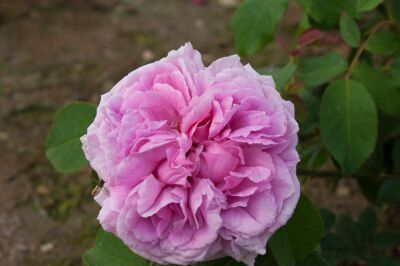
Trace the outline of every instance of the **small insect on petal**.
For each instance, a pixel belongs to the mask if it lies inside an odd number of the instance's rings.
[[[100,180],[99,182],[92,191],[91,193],[92,197],[96,197],[100,192],[102,189],[104,185],[104,180]]]

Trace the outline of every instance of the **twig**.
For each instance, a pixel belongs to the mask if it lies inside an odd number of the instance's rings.
[[[394,25],[394,22],[389,20],[384,20],[386,21],[382,21],[375,25],[371,30],[367,38],[366,38],[358,49],[353,59],[345,76],[345,79],[349,79],[351,73],[353,68],[357,64],[362,53],[366,47],[369,40],[374,34],[382,28],[389,25]]]

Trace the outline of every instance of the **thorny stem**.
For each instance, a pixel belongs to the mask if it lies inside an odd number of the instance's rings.
[[[337,177],[342,177],[342,174],[340,172],[332,171],[321,171],[313,170],[301,169],[297,169],[297,174],[300,175],[304,175],[312,177],[334,177],[339,178]],[[347,177],[359,179],[366,178],[379,177],[385,179],[396,177],[400,177],[398,175],[386,174],[375,175],[367,174],[351,174],[353,175]]]
[[[385,20],[378,23],[372,28],[367,38],[366,38],[358,49],[353,59],[345,76],[345,79],[349,79],[351,73],[353,68],[357,64],[362,53],[366,47],[369,39],[378,31],[382,28],[386,26],[389,26],[394,25],[394,22],[389,20]]]

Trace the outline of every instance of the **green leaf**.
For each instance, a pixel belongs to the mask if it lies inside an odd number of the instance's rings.
[[[97,234],[95,247],[85,252],[83,256],[83,260],[87,266],[133,266],[131,265],[140,266],[149,266],[150,262],[132,252],[128,247],[123,244],[123,242],[111,233],[106,232],[100,229]]]
[[[281,92],[294,73],[296,71],[297,67],[296,65],[290,62],[281,68],[277,68],[270,71],[265,72],[265,74],[270,75],[272,76],[275,82],[276,88],[279,92]]]
[[[347,63],[344,58],[340,55],[336,53],[330,52],[317,57],[305,60],[302,71],[299,76],[300,79],[304,81],[305,85],[308,87],[317,86],[327,82],[338,75],[344,72],[347,68]]]
[[[390,2],[394,3],[393,4],[393,8],[392,10],[394,14],[394,17],[397,23],[398,27],[400,27],[400,1],[394,0]]]
[[[391,77],[393,81],[393,86],[399,89],[400,87],[400,57],[397,57],[391,67]],[[399,4],[400,6],[400,1]]]
[[[394,172],[399,173],[400,173],[400,139],[396,139],[394,143],[392,152],[393,168]]]
[[[353,47],[357,47],[360,45],[360,41],[361,35],[358,26],[354,20],[347,15],[343,15],[341,18],[340,23],[340,28],[341,36],[346,43]]]
[[[81,148],[82,145],[80,141],[80,137],[85,134],[88,127],[95,117],[96,111],[96,107],[93,105],[85,103],[73,103],[66,106],[57,113],[53,124],[47,137],[46,144],[46,155],[58,172],[65,173],[72,172],[78,170],[87,163],[86,159]]]
[[[400,266],[400,262],[397,260],[393,258],[381,256],[377,256],[375,257],[367,258],[366,261],[365,266]]]
[[[384,166],[384,152],[383,137],[379,136],[373,152],[364,164],[362,170],[362,171],[370,174],[373,175],[379,176],[379,175],[382,170]],[[379,123],[378,124],[378,132],[380,132],[381,121],[379,121],[379,117],[379,113],[378,115],[378,119]],[[363,183],[365,179],[363,177],[362,181]]]
[[[293,255],[288,237],[285,228],[281,228],[276,232],[274,234],[268,242],[269,246],[276,261],[279,266],[293,266],[295,262],[295,259]]]
[[[320,210],[320,214],[324,222],[324,227],[325,233],[329,232],[331,228],[332,228],[335,223],[335,218],[336,220],[335,214],[328,210],[328,209],[323,208],[321,209]]]
[[[358,0],[357,5],[357,11],[360,12],[364,12],[372,10],[376,8],[379,4],[383,2],[383,0]]]
[[[311,202],[303,193],[300,197],[299,201],[293,215],[288,222],[285,227],[291,247],[295,257],[296,261],[300,261],[305,259],[318,244],[322,236],[323,232],[323,222],[320,215],[318,211]]]
[[[377,218],[374,211],[370,208],[367,208],[360,214],[357,222],[357,226],[360,230],[362,237],[365,242],[370,242],[373,240],[375,233],[377,225]]]
[[[318,26],[331,28],[337,24],[339,19],[340,13],[340,6],[333,0],[323,0],[325,1],[317,0],[297,0],[304,9],[309,16],[318,24]]]
[[[323,258],[330,262],[332,262],[332,265],[336,265],[336,263],[348,258],[350,254],[345,242],[341,237],[335,234],[329,233],[321,240],[321,246],[322,254]]]
[[[361,233],[356,223],[347,215],[343,214],[338,217],[336,224],[336,231],[337,235],[339,235],[341,239],[343,239],[351,255],[355,259],[359,259],[362,255],[365,250],[365,244],[362,238]]]
[[[299,165],[299,168],[310,169],[315,169],[315,168],[320,166],[326,162],[329,157],[329,154],[324,147],[322,143],[316,141],[318,141],[319,140],[315,140],[316,144],[310,143],[309,146],[303,146],[306,144],[299,144],[298,148],[300,155],[301,161]]]
[[[382,202],[383,203],[388,203],[400,199],[400,175],[399,177],[395,177],[385,180],[380,187],[378,191],[378,201]]]
[[[340,80],[331,84],[326,90],[322,98],[320,110],[320,128],[323,141],[328,149],[341,166],[342,171],[344,175],[348,175],[357,170],[370,155],[374,149],[377,136],[377,112],[372,99],[365,87],[359,83],[351,80]]]
[[[261,256],[257,256],[256,259],[255,266],[279,266],[274,257],[272,254],[272,251],[271,251],[269,246],[267,246],[267,251],[265,255]]]
[[[357,0],[343,0],[341,1],[342,9],[346,11],[346,12],[349,16],[353,17],[353,18],[358,16],[357,7]]]
[[[398,36],[391,32],[387,31],[381,31],[374,34],[369,38],[369,39],[366,46],[366,50],[374,54],[382,56],[389,56],[396,52],[399,48],[400,40],[399,36]]]
[[[362,83],[366,87],[373,98],[378,108],[384,113],[388,115],[395,115],[400,114],[400,89],[396,88],[386,75],[370,66],[366,64],[359,64],[353,69],[352,74],[354,78]]]
[[[312,252],[305,260],[296,263],[296,266],[328,266],[328,263],[316,252]]]
[[[373,177],[364,177],[366,178],[358,179],[357,178],[357,182],[364,196],[369,200],[373,202],[376,202],[378,189],[380,185],[380,181],[377,179]]]
[[[306,113],[305,119],[300,119],[302,118],[298,116],[302,114],[299,112],[296,113],[296,119],[298,120],[300,128],[299,135],[304,136],[314,132],[318,129],[319,123],[319,119],[320,97],[319,93],[315,93],[318,91],[305,89],[300,95],[305,107]],[[315,144],[319,148],[323,147],[319,141]],[[308,145],[302,145],[305,146],[310,146]]]
[[[400,245],[400,233],[390,232],[380,232],[382,233],[378,233],[375,237],[375,245],[380,248],[384,250],[390,249],[394,247],[395,246]]]
[[[380,114],[379,119],[379,128],[380,126],[379,132],[382,132],[382,137],[385,139],[389,140],[396,139],[396,137],[400,131],[400,116],[389,116],[382,114]]]
[[[287,7],[287,0],[244,0],[240,5],[233,16],[232,25],[232,30],[234,34],[235,45],[240,55],[246,55],[257,52],[273,39],[275,30],[279,22]]]

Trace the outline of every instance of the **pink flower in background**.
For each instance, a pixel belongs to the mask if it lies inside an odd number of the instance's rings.
[[[169,263],[182,265],[226,256],[230,256],[249,265],[254,265],[255,257],[266,252],[266,243],[270,236],[290,218],[300,195],[299,183],[295,173],[299,158],[296,150],[298,126],[294,119],[294,111],[292,103],[283,100],[275,89],[271,76],[261,76],[249,65],[243,66],[238,56],[223,57],[205,68],[199,53],[188,43],[176,51],[171,51],[166,58],[135,70],[125,77],[109,92],[102,96],[95,120],[82,140],[84,151],[91,165],[105,183],[105,187],[96,199],[102,207],[98,218],[104,229],[114,233],[137,254],[161,264]]]

